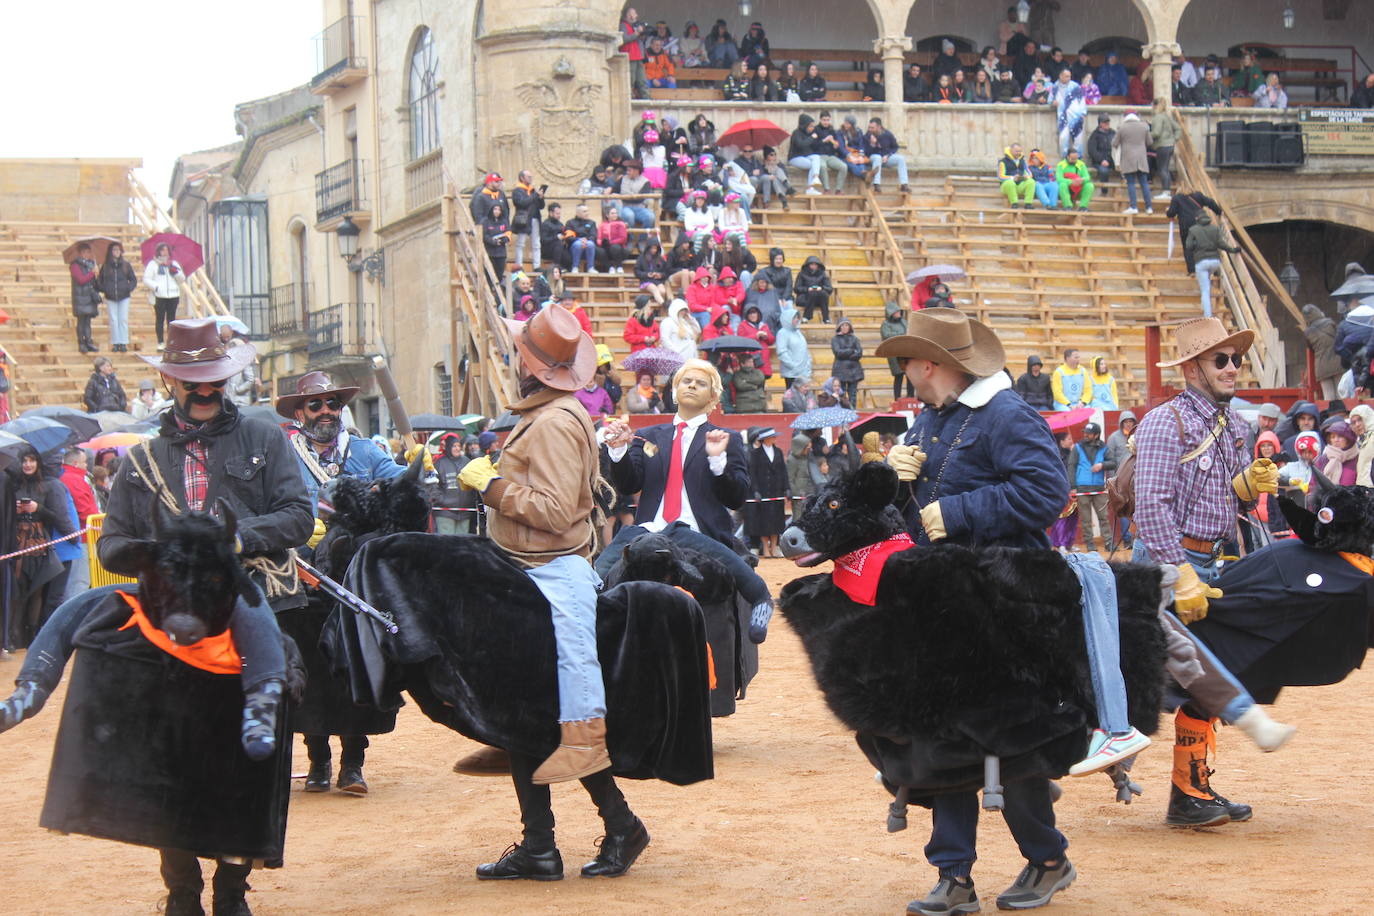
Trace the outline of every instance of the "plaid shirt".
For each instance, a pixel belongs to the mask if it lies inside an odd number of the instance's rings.
[[[1191,388],[1145,415],[1134,434],[1136,459],[1135,476],[1136,509],[1134,519],[1140,537],[1155,562],[1178,565],[1188,561],[1179,538],[1186,536],[1207,541],[1221,540],[1234,534],[1237,514],[1242,507],[1230,481],[1249,464],[1245,446],[1248,425],[1231,407],[1220,408]],[[1183,465],[1179,460],[1202,444],[1222,415],[1226,423],[1214,442],[1203,454]],[[1182,442],[1174,409],[1183,423]]]
[[[201,439],[192,439],[183,445],[186,455],[183,466],[184,483],[187,508],[192,511],[203,511],[207,497],[209,484],[208,463],[208,448]],[[175,422],[183,430],[194,428],[177,417]]]

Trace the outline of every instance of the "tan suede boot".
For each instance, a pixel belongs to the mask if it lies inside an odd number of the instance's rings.
[[[581,721],[561,723],[561,744],[534,772],[532,780],[535,785],[545,785],[579,779],[610,767],[611,763],[606,744],[605,718],[596,718]]]

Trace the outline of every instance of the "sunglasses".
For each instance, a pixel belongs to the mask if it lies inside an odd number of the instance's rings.
[[[331,397],[326,399],[318,398],[311,399],[305,403],[306,409],[312,412],[317,412],[326,406],[331,410],[335,412],[339,412],[343,405],[342,401],[336,397]]]
[[[1211,361],[1217,370],[1224,370],[1229,362],[1233,367],[1239,369],[1242,365],[1244,357],[1240,354],[1232,354],[1216,353]]]
[[[206,385],[217,390],[223,388],[226,384],[228,380],[219,380],[217,381],[191,382],[185,381],[181,382],[183,389],[187,392],[196,392],[201,386]]]

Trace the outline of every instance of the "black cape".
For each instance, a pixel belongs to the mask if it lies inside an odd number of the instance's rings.
[[[1283,686],[1317,686],[1337,683],[1362,665],[1367,649],[1374,644],[1369,610],[1374,606],[1374,579],[1337,554],[1312,548],[1295,539],[1281,540],[1225,567],[1217,585],[1224,597],[1210,600],[1208,616],[1190,626],[1260,703],[1273,703]]]
[[[428,717],[476,741],[543,759],[555,749],[559,739],[556,653],[549,604],[528,576],[485,538],[405,533],[375,539],[363,547],[349,568],[345,585],[371,604],[394,615],[400,633],[390,637],[371,621],[337,609],[325,624],[322,646],[336,672],[346,676],[354,701],[394,710],[407,690]],[[597,640],[607,698],[607,733],[614,774],[631,778],[656,778],[683,785],[713,777],[705,623],[698,603],[684,592],[658,583],[630,582],[604,592],[598,599]]]
[[[312,595],[310,603],[304,608],[283,611],[276,616],[281,630],[296,642],[307,672],[306,686],[301,702],[293,708],[292,727],[294,732],[307,735],[376,735],[389,733],[395,729],[396,709],[384,710],[354,703],[346,681],[336,676],[319,646],[320,638],[326,619],[332,610],[333,602],[326,603],[319,595]]]

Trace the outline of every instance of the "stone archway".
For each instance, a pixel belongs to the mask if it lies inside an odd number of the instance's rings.
[[[1374,203],[1359,203],[1351,200],[1315,197],[1310,194],[1294,197],[1275,194],[1272,199],[1260,199],[1245,203],[1233,204],[1231,209],[1245,226],[1267,225],[1300,220],[1323,222],[1362,230],[1374,234]],[[1240,192],[1232,191],[1227,200],[1240,196]]]

